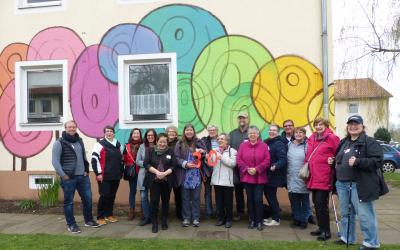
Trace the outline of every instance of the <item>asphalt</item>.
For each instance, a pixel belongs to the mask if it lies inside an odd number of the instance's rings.
[[[124,218],[120,218],[120,222],[109,224],[99,228],[85,228],[80,211],[74,211],[80,214],[76,216],[78,225],[82,228],[82,233],[75,236],[82,237],[89,236],[100,237],[136,238],[141,239],[157,238],[164,239],[202,239],[207,240],[211,239],[230,240],[273,240],[296,241],[312,241],[316,239],[308,233],[317,227],[311,224],[306,230],[293,229],[289,226],[290,220],[282,220],[280,226],[264,228],[261,232],[255,229],[251,230],[247,229],[247,224],[246,220],[234,223],[232,228],[228,229],[214,226],[215,220],[202,220],[199,228],[191,227],[183,228],[177,219],[169,220],[169,230],[161,230],[157,233],[152,233],[150,225],[142,227],[137,225],[138,220],[128,221]],[[71,235],[66,229],[65,218],[61,215],[40,215],[20,214],[0,213],[0,233],[9,234],[33,234],[42,233],[54,235]],[[380,240],[382,244],[390,244],[395,243],[400,244],[400,189],[391,188],[390,193],[386,195],[376,202],[376,210],[378,219]],[[337,230],[332,211],[331,221],[332,241],[336,239]],[[362,236],[357,225],[358,237],[358,241],[362,242]]]

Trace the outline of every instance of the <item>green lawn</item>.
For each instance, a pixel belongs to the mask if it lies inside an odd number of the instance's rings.
[[[400,187],[400,173],[396,172],[392,173],[384,173],[384,177],[386,182],[393,186],[398,187]]]
[[[0,234],[1,249],[89,249],[158,249],[216,249],[218,250],[227,249],[231,250],[236,249],[249,249],[253,250],[260,249],[293,249],[298,250],[323,249],[329,250],[334,249],[341,250],[345,247],[333,245],[333,242],[323,243],[315,241],[309,242],[293,242],[271,241],[260,241],[238,240],[227,241],[217,240],[194,240],[196,241],[182,240],[148,239],[149,240],[122,239],[90,237],[70,236],[57,236],[41,234],[31,235],[14,235]],[[380,249],[400,249],[400,245],[384,245]],[[359,246],[350,246],[349,249],[358,249]]]

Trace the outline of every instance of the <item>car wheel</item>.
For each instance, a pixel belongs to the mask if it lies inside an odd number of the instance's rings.
[[[382,165],[383,172],[390,173],[390,172],[394,172],[395,170],[395,166],[392,162],[388,161],[384,161],[386,162],[383,162],[383,167]]]

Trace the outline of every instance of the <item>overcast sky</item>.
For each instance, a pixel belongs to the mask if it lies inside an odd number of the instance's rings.
[[[331,1],[332,7],[334,50],[334,63],[335,67],[334,74],[334,79],[347,78],[360,78],[371,77],[395,97],[390,98],[389,108],[390,114],[389,121],[400,126],[400,58],[399,56],[399,63],[391,70],[392,74],[388,79],[387,75],[388,69],[384,63],[369,55],[348,64],[343,68],[343,63],[360,56],[365,53],[366,46],[363,45],[361,38],[372,43],[376,43],[377,39],[375,39],[374,32],[363,10],[360,6],[360,2],[364,6],[364,10],[368,13],[369,17],[375,24],[377,32],[380,36],[384,31],[384,29],[388,29],[394,18],[393,17],[400,14],[399,5],[393,6],[391,4],[393,0],[375,0],[379,5],[374,7],[374,16],[371,15],[372,6],[367,4],[375,2],[372,0],[335,0]],[[343,36],[349,39],[342,41],[338,40]],[[351,39],[353,36],[359,38]]]

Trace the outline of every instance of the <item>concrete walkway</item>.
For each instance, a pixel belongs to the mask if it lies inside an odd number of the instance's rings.
[[[294,229],[290,228],[288,220],[282,220],[280,227],[265,228],[263,231],[251,230],[247,229],[247,221],[243,221],[234,223],[232,228],[228,229],[214,226],[215,220],[208,220],[202,221],[199,228],[190,227],[184,228],[180,226],[180,221],[172,218],[169,224],[169,230],[163,231],[161,230],[156,234],[151,233],[151,226],[140,227],[136,225],[139,221],[128,222],[125,218],[121,218],[119,222],[107,225],[100,228],[87,228],[83,227],[82,216],[76,216],[79,225],[83,232],[77,236],[113,237],[124,238],[151,238],[174,239],[213,239],[230,240],[234,239],[263,240],[273,240],[302,241],[315,240],[315,237],[310,236],[309,232],[317,227],[310,225],[306,230]],[[0,213],[0,233],[13,234],[28,234],[41,233],[61,235],[71,235],[66,229],[64,216],[58,215],[40,215],[18,214],[10,214]],[[396,243],[400,245],[400,189],[391,189],[390,193],[380,199],[376,204],[379,223],[379,233],[382,244]],[[336,226],[334,221],[333,213],[331,219],[332,223],[331,227],[332,235],[336,237]],[[358,226],[359,242],[362,238]],[[332,240],[337,239],[333,236]]]

